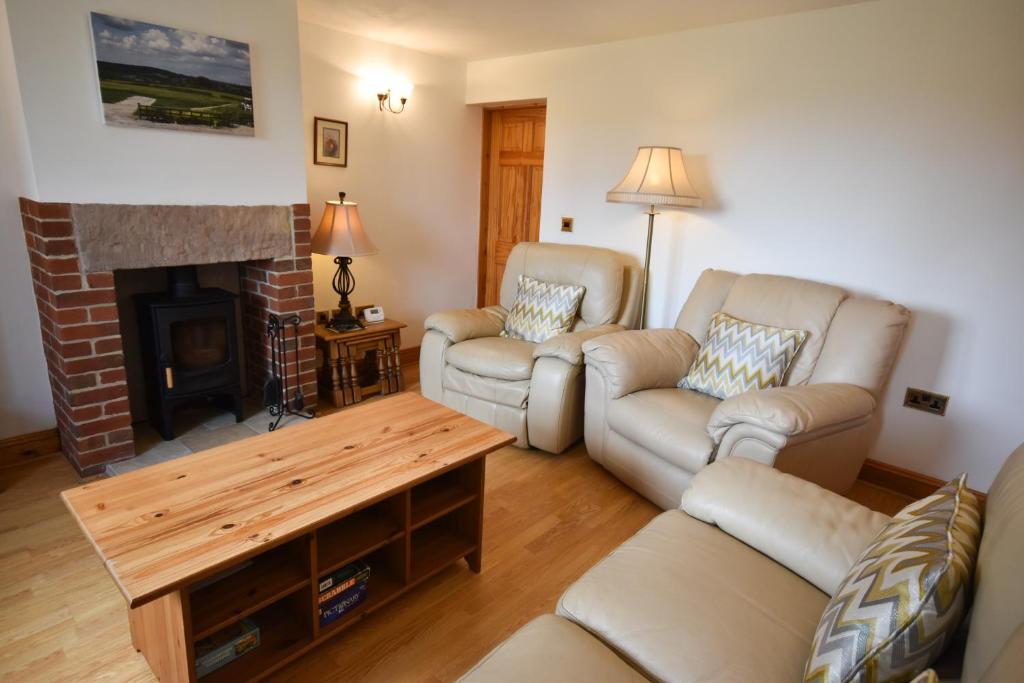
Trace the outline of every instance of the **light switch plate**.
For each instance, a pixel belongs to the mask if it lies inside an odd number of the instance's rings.
[[[904,406],[920,410],[941,416],[944,416],[948,405],[949,397],[947,396],[915,388],[908,387],[905,395]]]
[[[573,230],[574,221],[573,217],[569,216],[562,216],[561,219],[561,232],[572,232]]]

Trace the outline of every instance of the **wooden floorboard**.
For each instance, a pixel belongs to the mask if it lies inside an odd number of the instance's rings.
[[[660,512],[591,461],[580,444],[561,457],[507,447],[488,457],[485,504],[485,536],[482,574],[472,574],[463,562],[451,567],[356,626],[272,676],[271,681],[417,681],[434,682],[454,680],[514,630],[537,615],[552,611],[560,594],[586,570]],[[0,470],[0,681],[154,681],[146,662],[131,646],[124,601],[99,559],[59,500],[58,492],[82,482],[59,454]],[[861,481],[850,497],[889,513],[905,504],[902,498]]]

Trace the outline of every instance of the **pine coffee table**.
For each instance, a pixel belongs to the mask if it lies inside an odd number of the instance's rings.
[[[62,493],[63,500],[101,558],[126,599],[133,642],[162,682],[197,681],[195,644],[241,622],[259,628],[259,645],[201,678],[204,683],[258,680],[353,624],[463,557],[473,571],[480,572],[485,455],[514,441],[511,435],[412,393],[404,393],[321,418],[75,488]],[[359,605],[324,627],[318,615],[319,580],[358,559],[371,567],[365,597]]]

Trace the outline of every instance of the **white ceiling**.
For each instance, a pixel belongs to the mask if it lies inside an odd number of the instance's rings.
[[[300,15],[303,20],[326,25],[349,33],[430,53],[469,60],[519,54],[661,34],[687,29],[857,3],[866,0],[300,0]]]

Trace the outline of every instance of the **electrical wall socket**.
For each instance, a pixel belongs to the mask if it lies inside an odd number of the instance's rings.
[[[573,232],[573,227],[574,221],[573,217],[567,216],[563,216],[561,219],[561,232]]]
[[[945,415],[949,397],[947,396],[919,389],[907,387],[903,406],[920,410],[941,416]]]

